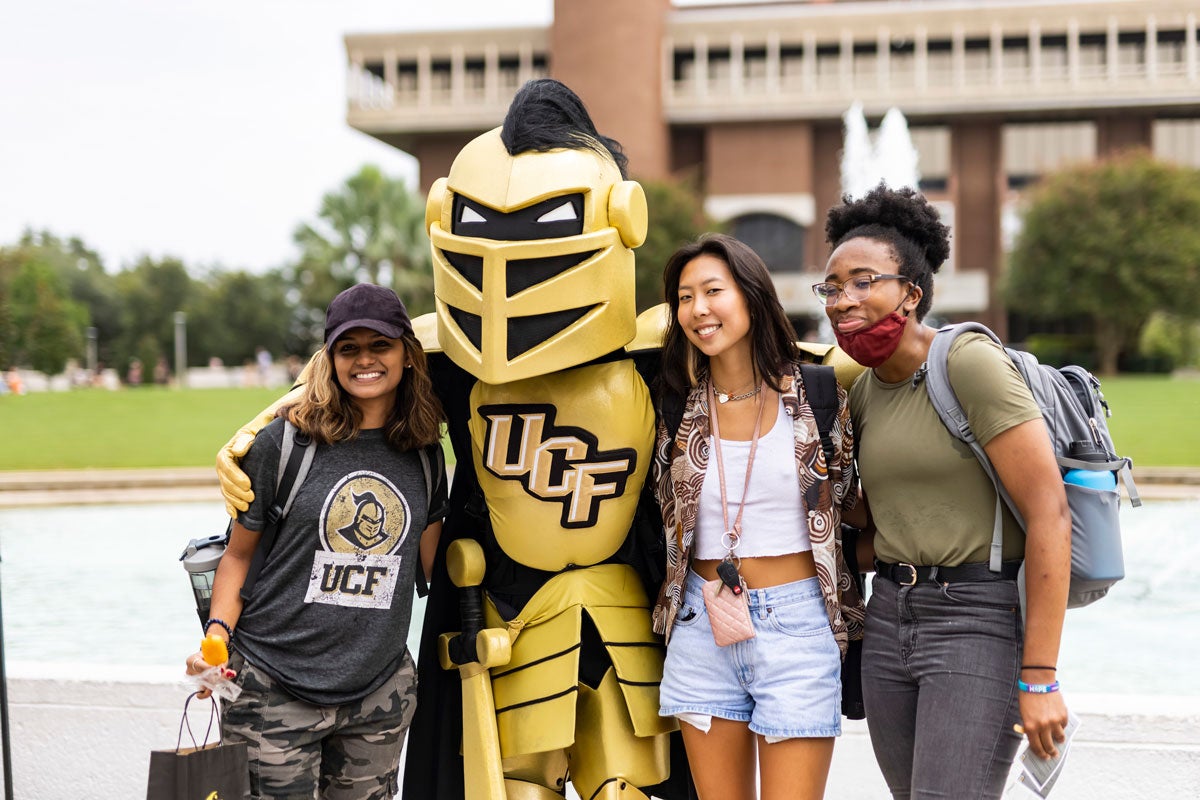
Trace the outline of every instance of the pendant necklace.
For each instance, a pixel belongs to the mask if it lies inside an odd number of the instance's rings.
[[[761,383],[745,393],[734,395],[716,389],[716,398],[718,403],[724,404],[730,401],[738,401],[753,397],[759,394],[761,390]]]

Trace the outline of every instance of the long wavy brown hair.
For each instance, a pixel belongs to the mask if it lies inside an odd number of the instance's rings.
[[[355,438],[361,429],[362,415],[352,398],[337,381],[331,353],[327,347],[311,359],[303,393],[297,402],[280,408],[278,413],[291,421],[299,429],[320,443],[330,444]],[[401,337],[410,366],[406,368],[397,391],[397,400],[384,426],[386,439],[397,450],[417,449],[439,441],[446,418],[442,405],[434,393],[424,350],[413,334]]]

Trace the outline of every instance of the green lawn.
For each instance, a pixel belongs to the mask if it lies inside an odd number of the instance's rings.
[[[242,424],[284,393],[285,389],[216,389],[181,391],[149,387],[114,392],[95,390],[0,396],[0,470],[205,466],[213,464],[216,452]]]
[[[217,450],[244,422],[283,393],[282,389],[221,389],[178,391],[148,388],[110,392],[96,390],[0,396],[0,470],[210,466]],[[1195,413],[1200,407],[1200,381],[1157,377],[1122,377],[1105,379],[1103,389],[1115,416],[1108,421],[1119,451],[1142,466],[1177,466],[1200,465],[1200,426]]]
[[[1137,466],[1200,466],[1200,420],[1196,417],[1200,408],[1200,379],[1174,379],[1164,376],[1120,376],[1102,380],[1102,390],[1113,413],[1107,422],[1120,455],[1131,457]]]

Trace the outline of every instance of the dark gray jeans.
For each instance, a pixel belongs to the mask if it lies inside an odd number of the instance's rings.
[[[1000,797],[1020,739],[1011,726],[1018,721],[1017,681],[1023,644],[1016,581],[965,582],[942,585],[928,581],[906,587],[876,575],[868,606],[862,664],[863,693],[870,735],[876,758],[895,800],[938,798],[969,800]]]

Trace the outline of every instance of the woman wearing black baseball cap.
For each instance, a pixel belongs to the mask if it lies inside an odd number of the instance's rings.
[[[228,640],[232,654],[227,665],[242,693],[226,707],[222,732],[230,742],[245,741],[249,750],[251,792],[254,797],[391,798],[396,794],[399,757],[416,702],[415,667],[406,647],[418,561],[428,574],[446,506],[446,481],[440,442],[444,413],[432,390],[425,357],[402,300],[390,289],[362,283],[337,295],[327,308],[324,352],[312,360],[300,398],[280,408],[276,419],[259,433],[241,465],[252,482],[254,500],[237,521],[216,575],[206,633]],[[258,578],[245,599],[240,592],[264,526],[272,515],[281,451],[290,435],[310,437],[316,449],[311,467],[296,491]],[[214,668],[198,653],[188,658],[189,674]]]

